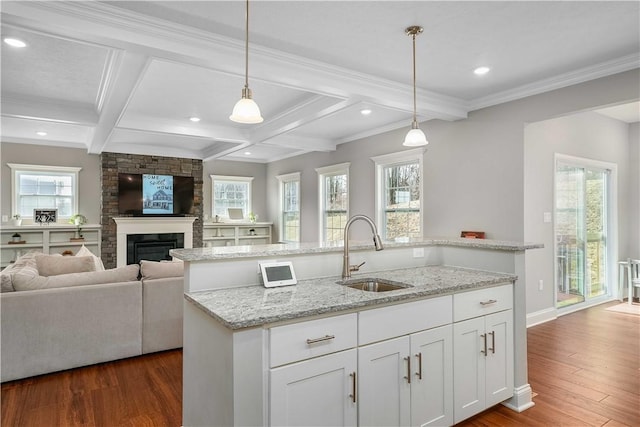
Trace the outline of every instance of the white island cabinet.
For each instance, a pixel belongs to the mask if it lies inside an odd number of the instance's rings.
[[[454,357],[455,423],[459,422],[511,397],[513,393],[513,322],[512,301],[512,287],[508,285],[453,296],[457,322],[453,325]]]
[[[425,242],[426,258],[414,259],[412,245],[388,244],[380,257],[367,246],[353,246],[353,258],[382,269],[353,275],[403,283],[409,287],[387,292],[367,292],[339,284],[341,277],[321,275],[340,263],[343,255],[339,249],[281,245],[245,246],[233,251],[212,248],[172,250],[171,255],[185,261],[184,341],[183,354],[183,426],[299,426],[452,425],[499,402],[519,412],[533,406],[526,370],[526,335],[522,251],[539,246],[496,242]],[[288,259],[296,267],[297,285],[273,289],[262,287],[255,275],[259,262]]]

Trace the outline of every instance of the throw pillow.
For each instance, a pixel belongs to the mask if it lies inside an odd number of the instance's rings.
[[[141,260],[140,263],[142,279],[153,279],[173,277],[182,277],[184,274],[184,264],[181,260],[175,261],[155,261]]]
[[[16,291],[27,291],[44,289],[68,287],[99,284],[116,283],[134,281],[138,281],[139,267],[137,263],[123,267],[101,271],[73,273],[64,274],[47,277],[37,275],[37,272],[33,274],[22,273],[13,275],[13,285]]]
[[[104,271],[105,269],[102,260],[98,257],[93,254],[85,245],[81,245],[83,246],[78,251],[75,256],[78,257],[89,256],[93,257],[94,262],[95,266],[95,271]]]
[[[13,284],[13,275],[20,272],[26,268],[25,272],[33,272],[37,275],[35,256],[42,253],[41,252],[32,250],[18,257],[15,262],[3,270],[0,275],[1,283],[1,292],[8,292],[15,291]]]
[[[67,257],[52,255],[36,255],[35,259],[36,259],[37,270],[40,276],[45,276],[45,277],[72,273],[96,271],[93,257],[89,256],[83,257]]]

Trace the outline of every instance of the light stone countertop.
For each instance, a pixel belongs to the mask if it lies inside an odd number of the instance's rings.
[[[343,251],[343,242],[323,243],[299,243],[216,247],[183,249],[172,249],[169,254],[180,260],[192,262],[222,260],[237,258],[266,257],[302,254],[314,254]],[[404,242],[397,242],[383,241],[385,248],[440,246],[451,246],[514,252],[544,247],[542,244],[483,239],[455,238],[426,238],[424,239],[414,239]],[[365,250],[371,250],[373,246],[372,241],[349,241],[350,251]]]
[[[299,281],[297,285],[277,288],[265,288],[261,286],[253,286],[186,293],[186,299],[230,329],[235,330],[266,325],[282,321],[305,318],[317,315],[378,306],[384,304],[445,295],[461,291],[514,282],[518,277],[511,274],[499,273],[445,266],[428,266],[362,274],[354,274],[352,279],[373,277],[408,284],[414,287],[399,290],[377,293],[353,289],[336,283],[341,280],[339,276],[304,280]]]

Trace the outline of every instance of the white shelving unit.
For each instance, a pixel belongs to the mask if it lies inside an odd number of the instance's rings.
[[[18,257],[30,250],[37,250],[47,254],[63,253],[65,251],[71,251],[75,254],[83,244],[97,256],[101,256],[101,225],[84,224],[82,228],[83,241],[70,240],[75,237],[76,227],[72,225],[50,225],[2,226],[0,230],[0,268],[6,267]],[[20,235],[20,240],[25,243],[12,244],[13,237],[16,233]]]
[[[254,245],[265,244],[270,244],[272,239],[272,223],[263,222],[249,223],[205,223],[203,226],[203,243],[205,247],[222,246]]]

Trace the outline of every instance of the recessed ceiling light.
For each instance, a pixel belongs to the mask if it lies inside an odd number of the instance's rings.
[[[47,132],[42,131],[38,131],[35,133],[39,136],[46,136],[47,134]]]
[[[7,37],[5,39],[4,37],[4,42],[8,45],[13,47],[20,48],[26,47],[26,43],[23,41],[19,39]]]
[[[371,109],[364,109],[360,110],[360,113],[365,116],[369,115],[373,112],[372,111]]]
[[[250,151],[245,151],[244,154],[248,156],[252,154]]]
[[[197,117],[193,116],[195,117],[190,117],[189,120],[193,122],[199,122],[201,119],[198,117]]]
[[[490,68],[485,66],[480,66],[482,67],[479,67],[474,70],[474,74],[479,75],[483,75],[487,74],[490,70]]]

